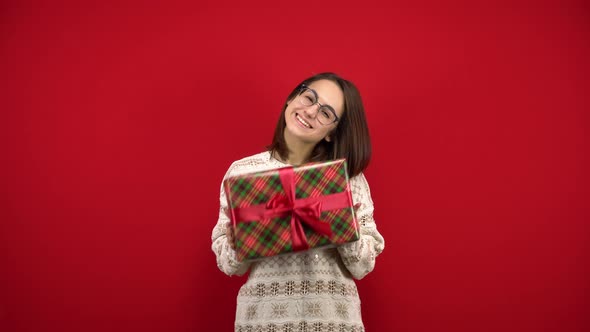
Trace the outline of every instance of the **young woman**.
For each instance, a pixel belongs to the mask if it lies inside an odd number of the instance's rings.
[[[373,270],[376,258],[384,249],[384,240],[377,230],[373,217],[373,205],[368,184],[362,172],[368,164],[371,153],[370,140],[361,97],[356,87],[350,82],[332,73],[322,73],[306,79],[291,92],[281,113],[272,142],[267,151],[236,161],[231,165],[225,177],[252,172],[312,162],[347,158],[352,195],[360,227],[361,239],[335,248],[322,248],[271,257],[251,262],[238,262],[233,244],[233,232],[227,213],[228,203],[222,186],[220,193],[220,209],[218,221],[212,232],[212,248],[216,255],[218,267],[228,275],[241,275],[250,270],[248,280],[239,290],[235,322],[235,331],[245,332],[314,331],[355,332],[364,331],[361,315],[360,301],[354,279],[360,279]]]

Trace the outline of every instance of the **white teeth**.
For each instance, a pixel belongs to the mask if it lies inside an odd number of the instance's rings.
[[[311,125],[304,120],[297,114],[296,116],[299,121],[306,126],[306,127],[311,128]]]

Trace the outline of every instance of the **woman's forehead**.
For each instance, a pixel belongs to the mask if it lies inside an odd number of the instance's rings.
[[[343,108],[344,98],[343,93],[339,86],[335,82],[328,80],[320,80],[312,82],[308,86],[317,92],[320,104],[327,104],[333,107],[337,111],[341,112]]]

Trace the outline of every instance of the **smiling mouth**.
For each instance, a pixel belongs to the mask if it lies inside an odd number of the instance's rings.
[[[304,126],[308,128],[312,128],[312,127],[309,123],[299,116],[300,115],[296,113],[295,115],[297,120],[298,121]]]

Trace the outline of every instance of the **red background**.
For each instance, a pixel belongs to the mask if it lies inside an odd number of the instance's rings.
[[[0,6],[0,162],[0,331],[230,331],[233,325],[235,295],[244,278],[225,276],[217,269],[209,238],[217,218],[219,185],[231,161],[261,151],[269,142],[284,98],[299,81],[317,72],[334,71],[355,82],[363,95],[374,146],[374,159],[366,172],[376,207],[375,218],[387,244],[374,272],[358,283],[367,331],[588,331],[590,327],[589,160],[590,10],[582,1],[466,3],[433,1],[356,5],[306,1],[280,4],[177,2],[122,2],[98,5],[5,1]]]

